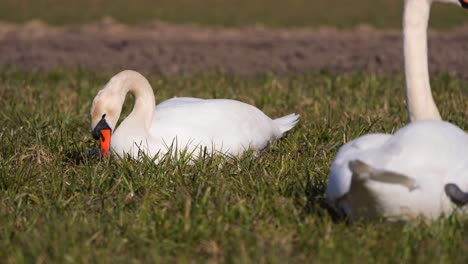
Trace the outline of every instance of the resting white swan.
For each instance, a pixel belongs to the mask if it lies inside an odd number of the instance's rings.
[[[129,155],[134,158],[138,158],[140,153],[152,157],[156,156],[160,157],[170,151],[184,151],[196,157],[201,149],[210,153],[214,152],[239,156],[249,147],[255,151],[263,149],[272,140],[282,137],[284,133],[294,127],[298,121],[299,115],[292,114],[273,120],[255,107],[235,100],[184,98],[175,98],[167,100],[156,106],[153,91],[148,81],[140,74],[134,71],[126,70],[115,75],[98,93],[93,102],[91,113],[92,133],[94,138],[101,139],[101,147],[105,156],[109,150],[109,138],[111,138],[110,146],[114,152],[120,156]],[[123,120],[118,128],[114,130],[120,115],[127,92],[135,96],[134,110]]]
[[[432,0],[405,0],[403,24],[404,28],[404,49],[407,105],[411,123],[399,130],[394,135],[380,134],[365,135],[350,142],[341,147],[331,167],[326,192],[327,201],[336,210],[353,218],[361,218],[384,217],[391,220],[405,220],[417,218],[433,219],[456,212],[461,213],[468,213],[468,134],[459,128],[447,122],[442,121],[438,110],[432,97],[429,79],[427,56],[427,27]],[[452,2],[467,8],[468,0],[444,0],[440,2]]]

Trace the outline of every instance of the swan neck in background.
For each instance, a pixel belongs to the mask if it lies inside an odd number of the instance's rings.
[[[429,77],[428,64],[427,31],[431,5],[431,1],[427,0],[404,0],[404,7],[403,28],[404,40],[404,59],[405,67],[406,89],[407,110],[409,115],[410,121],[425,120],[438,120],[442,119],[432,96]]]

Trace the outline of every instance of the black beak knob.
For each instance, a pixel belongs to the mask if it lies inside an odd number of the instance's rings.
[[[92,135],[95,140],[99,140],[99,139],[101,135],[101,130],[103,129],[107,129],[111,130],[110,126],[108,124],[105,119],[105,117],[103,117],[95,127],[92,131]]]

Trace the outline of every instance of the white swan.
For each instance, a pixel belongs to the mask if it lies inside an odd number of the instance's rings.
[[[405,220],[417,218],[433,219],[456,212],[461,213],[468,213],[468,134],[459,128],[447,122],[442,121],[438,110],[432,97],[429,79],[427,56],[427,27],[432,0],[405,0],[403,22],[406,87],[406,94],[409,118],[412,122],[396,132],[394,135],[376,134],[365,135],[350,142],[341,147],[331,167],[326,192],[327,201],[335,210],[352,218],[361,218],[384,217],[391,220]],[[468,0],[443,0],[439,2],[451,2],[468,8]]]
[[[120,156],[129,155],[134,158],[138,158],[141,153],[151,157],[161,157],[170,151],[185,151],[195,157],[199,154],[200,150],[210,153],[214,152],[239,156],[249,147],[255,151],[263,149],[272,140],[282,137],[286,131],[290,130],[298,123],[299,115],[292,114],[273,120],[255,107],[235,100],[184,98],[175,98],[167,100],[156,106],[153,91],[148,81],[138,72],[127,70],[116,74],[98,93],[94,99],[91,111],[92,134],[95,139],[101,138],[101,147],[105,157],[109,149],[109,139],[112,150]],[[133,111],[123,120],[118,128],[114,130],[120,115],[127,92],[133,94],[135,99]]]

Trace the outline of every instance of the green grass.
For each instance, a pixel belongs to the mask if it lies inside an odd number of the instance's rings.
[[[165,78],[149,76],[159,101],[178,95],[211,98],[231,98],[254,104],[273,117],[295,112],[301,114],[301,123],[284,138],[276,142],[258,158],[249,154],[239,160],[210,157],[196,160],[192,166],[183,161],[169,160],[157,166],[150,161],[87,159],[85,151],[98,145],[90,136],[89,111],[93,97],[110,76],[81,72],[54,72],[47,74],[36,74],[5,70],[0,72],[0,140],[0,259],[8,263],[21,262],[69,263],[190,262],[318,263],[322,262],[347,263],[377,262],[382,263],[468,263],[468,219],[451,217],[430,224],[414,223],[389,223],[380,220],[348,223],[332,220],[323,205],[323,194],[329,167],[339,147],[343,142],[369,132],[391,132],[406,124],[402,76],[397,76],[308,74],[277,77],[268,75],[246,80],[215,74]],[[464,129],[468,128],[466,97],[468,84],[442,74],[433,80],[435,96],[444,117]]]
[[[373,25],[380,28],[400,28],[402,0],[364,0],[354,1],[346,0],[340,1],[312,0],[238,0],[234,1],[216,0],[157,0],[135,0],[131,1],[121,0],[74,0],[70,1],[52,0],[1,0],[0,5],[0,21],[23,22],[34,18],[38,18],[57,25],[70,24],[76,24],[98,20],[105,16],[111,16],[120,21],[131,24],[140,24],[156,19],[176,23],[194,23],[206,25],[237,26],[260,24],[276,27],[300,27],[335,26],[342,28],[349,28],[363,23]],[[434,6],[431,22],[436,28],[449,28],[468,23],[468,14],[466,10],[445,4],[438,4]]]

